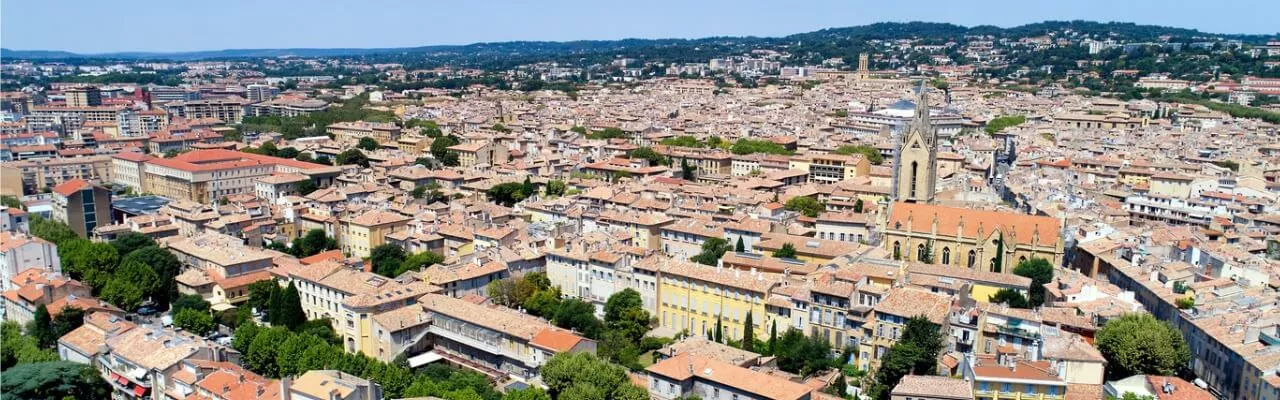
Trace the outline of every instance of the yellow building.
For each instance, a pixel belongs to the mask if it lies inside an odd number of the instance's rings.
[[[800,170],[809,171],[809,182],[828,183],[836,183],[857,177],[870,175],[870,162],[860,154],[851,155],[829,154],[814,155],[808,160],[792,160],[791,170],[799,167],[804,167]]]
[[[923,316],[940,328],[947,326],[947,318],[951,308],[952,298],[947,296],[912,287],[892,288],[873,309],[872,316],[864,325],[863,337],[868,339],[861,342],[859,351],[863,365],[876,366],[880,360],[898,340],[904,332],[908,320],[914,317]]]
[[[711,267],[680,260],[672,260],[660,269],[658,279],[658,301],[657,316],[661,325],[677,331],[686,331],[692,334],[704,334],[714,330],[719,320],[724,338],[740,340],[746,329],[753,329],[756,338],[767,338],[765,303],[771,289],[779,285],[780,275]],[[746,327],[744,323],[749,312],[752,317],[752,327]]]
[[[1119,171],[1119,181],[1124,184],[1133,187],[1148,184],[1155,171],[1143,168],[1124,168]]]
[[[1188,199],[1191,195],[1193,178],[1189,176],[1181,175],[1173,173],[1160,173],[1150,177],[1150,183],[1149,194],[1182,199]]]
[[[508,161],[509,156],[509,152],[507,148],[496,143],[488,142],[473,141],[473,142],[455,145],[448,148],[448,150],[458,155],[458,165],[464,168],[470,168],[479,165],[485,165],[490,166],[504,164]]]
[[[1057,369],[1048,361],[1030,361],[1011,355],[1002,355],[997,356],[979,355],[964,361],[962,372],[966,380],[974,383],[974,400],[1061,400],[1065,398],[1067,383],[1057,375]]]
[[[1059,265],[1063,252],[1060,222],[1054,218],[1004,212],[967,209],[924,204],[899,202],[892,204],[883,231],[885,248],[896,258],[918,262],[923,258],[931,258],[931,263],[1006,273],[1011,273],[1014,266],[1023,261],[1036,257],[1049,260],[1052,265]],[[1003,257],[997,257],[997,252],[1003,250]]]
[[[957,288],[968,288],[968,295],[973,299],[979,302],[987,302],[989,298],[998,292],[1005,289],[1017,291],[1024,296],[1029,296],[1030,278],[1009,274],[998,273],[974,269],[958,268],[943,265],[908,262],[906,266],[907,280],[912,285],[923,287],[936,293],[955,294]]]
[[[400,137],[401,129],[393,123],[383,123],[359,121],[353,122],[339,122],[327,126],[327,132],[334,137],[334,140],[345,145],[353,145],[358,142],[361,138],[368,137],[375,139],[378,143],[388,146],[396,146]]]
[[[379,210],[373,210],[357,216],[341,220],[338,239],[344,253],[354,257],[364,258],[369,257],[372,249],[386,243],[386,236],[407,228],[412,218],[396,213]]]
[[[633,238],[634,245],[646,249],[659,249],[661,245],[661,228],[675,220],[664,214],[649,213],[645,214],[626,213],[610,210],[601,212],[597,219],[597,224],[606,225],[612,228],[626,232]]]
[[[5,162],[0,173],[3,177],[5,191],[17,193],[19,189],[26,194],[38,193],[69,180],[76,179],[97,182],[110,182],[112,167],[110,155],[62,158],[38,159]],[[18,189],[13,187],[16,178],[20,184]]]

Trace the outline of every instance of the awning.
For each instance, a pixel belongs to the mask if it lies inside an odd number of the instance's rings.
[[[137,386],[133,389],[133,393],[138,396],[142,396],[146,393],[147,389],[146,387],[138,386]]]
[[[443,357],[431,350],[427,352],[407,358],[410,367],[414,368],[444,359]]]

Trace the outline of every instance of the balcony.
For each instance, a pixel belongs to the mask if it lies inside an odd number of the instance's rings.
[[[1039,333],[1031,331],[1017,327],[1012,327],[1004,325],[997,325],[997,331],[1004,334],[1013,335],[1026,338],[1036,339],[1040,339],[1041,337]]]
[[[505,355],[499,345],[487,342],[461,334],[461,333],[445,329],[437,325],[432,325],[429,329],[430,333],[476,349],[485,352],[496,355]]]

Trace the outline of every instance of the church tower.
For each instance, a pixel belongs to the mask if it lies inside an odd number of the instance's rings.
[[[919,88],[914,117],[899,140],[894,167],[893,196],[894,201],[930,203],[934,201],[936,189],[936,174],[937,138],[935,129],[931,124],[926,90],[922,80]]]

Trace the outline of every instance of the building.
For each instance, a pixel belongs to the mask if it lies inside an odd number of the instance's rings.
[[[6,192],[18,189],[24,194],[30,194],[39,193],[69,180],[80,180],[100,182],[110,182],[112,165],[110,156],[103,155],[99,156],[90,156],[42,159],[7,162],[0,164],[0,178],[4,183]],[[19,184],[18,188],[10,187],[15,183]]]
[[[430,331],[434,346],[430,352],[453,364],[464,365],[496,379],[514,378],[526,382],[537,377],[539,367],[557,353],[596,352],[596,342],[556,327],[545,321],[518,311],[497,306],[478,304],[439,294],[429,294],[418,299],[431,318]]]
[[[218,98],[191,100],[177,100],[160,105],[171,115],[187,119],[203,119],[208,118],[215,119],[227,124],[239,124],[244,114],[244,107],[246,103],[243,98],[235,97]]]
[[[652,399],[671,400],[696,397],[705,399],[726,400],[733,399],[806,400],[810,399],[813,388],[784,378],[706,357],[687,353],[683,353],[656,363],[646,368],[647,378],[647,388]]]
[[[308,176],[320,187],[329,186],[340,172],[339,168],[325,165],[222,149],[203,149],[180,154],[172,158],[151,158],[142,163],[144,170],[138,173],[143,187],[142,191],[170,198],[206,204],[226,196],[238,194],[255,194],[257,179],[275,174],[297,173]]]
[[[270,100],[275,97],[275,95],[279,93],[279,89],[271,85],[257,84],[251,84],[246,86],[245,91],[245,96],[249,103],[256,103]]]
[[[930,376],[908,375],[903,377],[891,392],[891,400],[970,400],[974,399],[972,385],[965,381],[944,376]]]
[[[111,225],[111,192],[106,188],[81,179],[73,179],[53,187],[53,201],[52,216],[54,220],[65,223],[80,237],[87,238],[97,226]]]
[[[69,134],[83,127],[86,123],[97,122],[115,123],[120,113],[127,109],[123,106],[83,106],[79,107],[57,106],[34,106],[25,118],[28,127],[40,131],[51,130]]]
[[[507,148],[497,143],[488,141],[473,141],[473,142],[455,145],[448,148],[448,150],[457,154],[459,165],[464,168],[472,168],[478,166],[488,166],[490,167],[507,163],[509,156],[509,152]]]
[[[60,260],[55,245],[38,237],[32,236],[23,232],[5,231],[0,231],[0,280],[0,289],[5,290],[13,289],[11,279],[25,271],[31,269],[60,272]]]
[[[282,380],[282,393],[285,399],[344,400],[383,400],[382,387],[375,382],[336,370],[311,370],[292,380],[286,379]]]
[[[399,138],[401,133],[401,129],[393,123],[382,123],[374,122],[357,121],[353,122],[339,122],[327,126],[327,132],[338,142],[347,146],[354,146],[361,138],[368,137],[375,139],[378,143],[388,146],[394,146]]]
[[[761,272],[709,267],[681,260],[672,260],[661,268],[658,277],[658,306],[656,315],[660,325],[675,331],[686,330],[692,334],[706,334],[720,324],[724,337],[740,341],[746,329],[753,329],[755,337],[767,337],[769,324],[764,302],[768,297],[771,289],[779,285],[780,276]],[[745,326],[748,313],[752,316],[751,326]]]
[[[154,158],[144,153],[131,151],[129,152],[121,152],[111,156],[111,173],[112,183],[118,185],[129,188],[134,193],[143,193],[145,188],[144,179],[145,164]]]
[[[919,97],[916,102],[916,115],[900,139],[893,169],[894,173],[892,197],[895,201],[932,203],[936,193],[937,175],[937,134],[930,121],[926,90],[923,85],[919,89]]]
[[[269,252],[259,248],[246,246],[242,239],[214,232],[206,232],[192,237],[176,238],[167,242],[167,248],[183,264],[183,271],[176,277],[179,293],[200,295],[211,304],[214,310],[227,309],[234,305],[247,300],[249,295],[248,286],[255,282],[272,279],[268,269],[273,266],[272,260],[278,253]]]
[[[988,355],[968,356],[961,366],[962,374],[967,381],[972,382],[975,400],[987,400],[1031,398],[1042,400],[1061,400],[1066,398],[1067,383],[1057,375],[1057,369],[1048,361],[1033,361],[1021,359],[1014,355],[1001,354],[997,356]]]
[[[860,154],[849,155],[831,154],[817,154],[803,158],[797,157],[790,162],[790,169],[795,170],[808,171],[809,182],[832,184],[857,177],[870,175],[870,162]]]
[[[1053,266],[1062,263],[1063,247],[1060,222],[1054,218],[1004,212],[967,209],[924,204],[899,202],[891,204],[888,219],[883,231],[885,249],[893,252],[896,258],[998,272],[1009,273],[1020,262],[1036,257],[1048,260]]]
[[[289,98],[287,97],[250,104],[245,107],[247,116],[267,116],[296,117],[315,112],[327,110],[331,106],[327,102],[317,99],[305,99]]]
[[[407,229],[412,218],[393,212],[378,210],[372,210],[356,216],[341,219],[338,240],[344,252],[354,257],[364,258],[369,256],[372,249],[386,243],[386,237],[396,232]]]
[[[90,107],[102,105],[102,94],[100,89],[96,86],[83,86],[72,88],[64,89],[63,93],[65,97],[65,105],[69,107]]]

